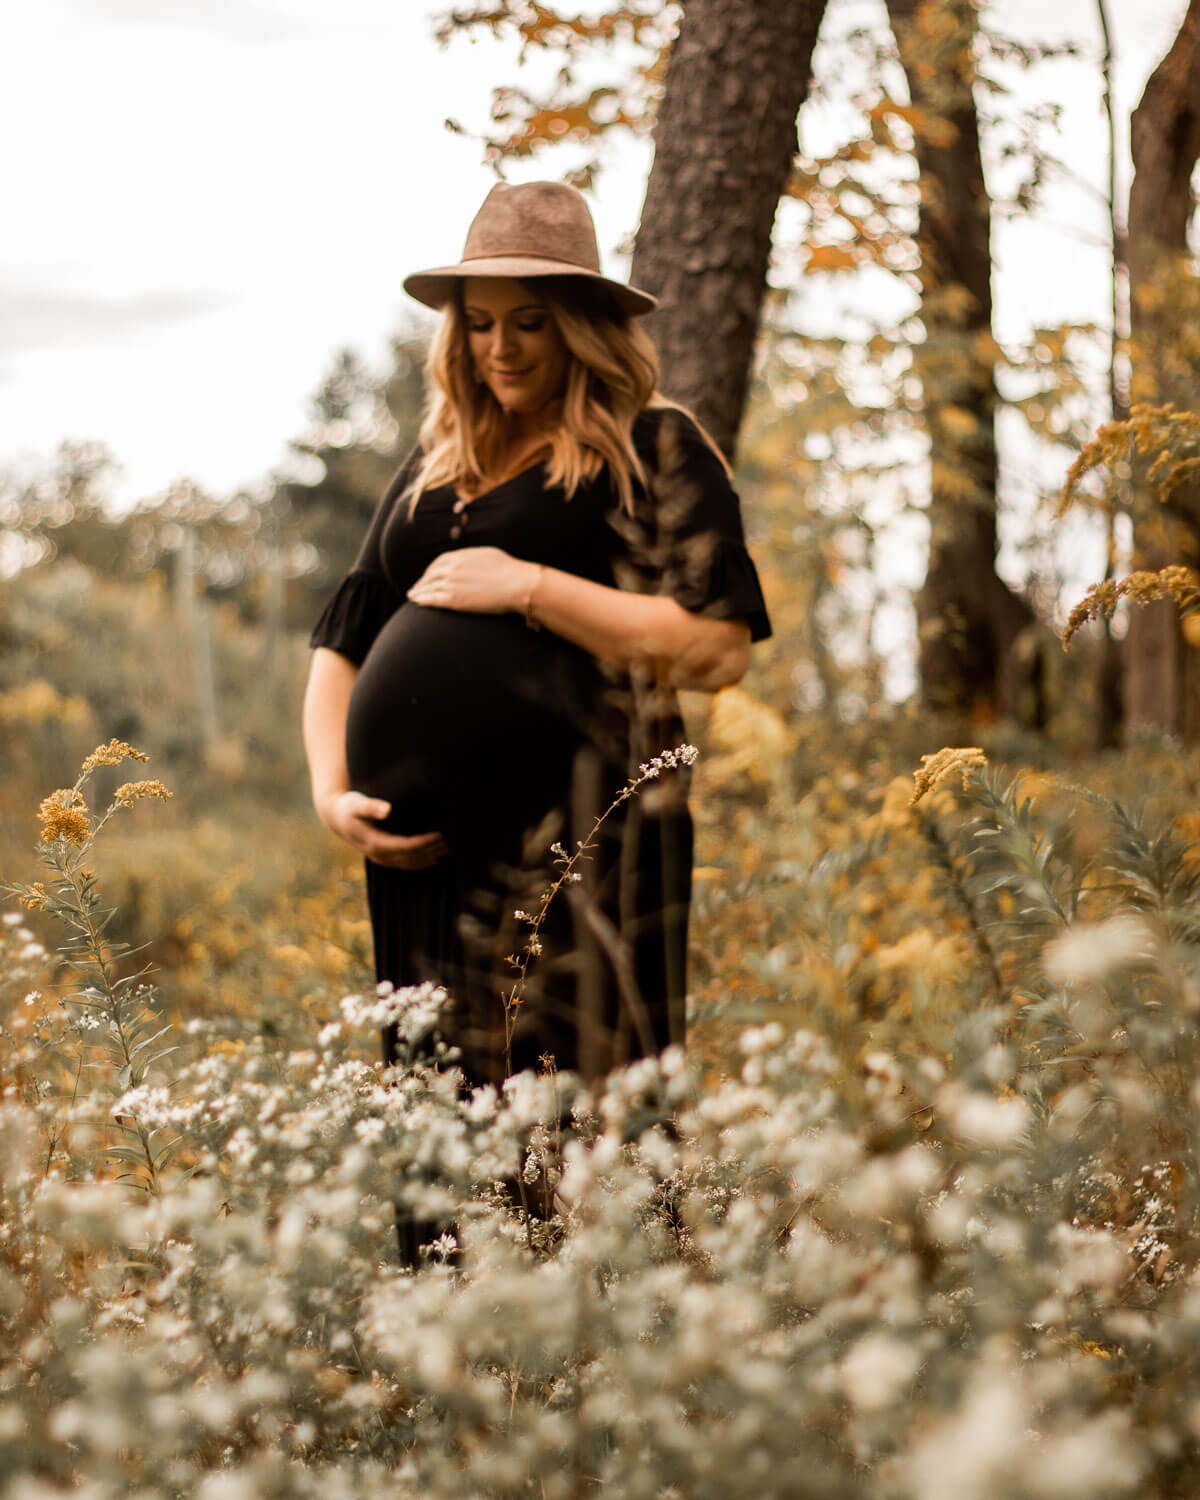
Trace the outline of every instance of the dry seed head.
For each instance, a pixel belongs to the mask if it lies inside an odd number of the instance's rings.
[[[920,767],[913,773],[914,786],[909,806],[915,804],[949,775],[960,772],[965,790],[969,771],[986,767],[986,757],[981,747],[944,747],[939,750],[923,756]]]
[[[1110,474],[1110,484],[1130,476],[1135,458],[1151,461],[1144,477],[1159,504],[1168,505],[1179,488],[1194,481],[1200,461],[1193,449],[1200,441],[1200,422],[1195,413],[1177,410],[1170,404],[1156,406],[1142,403],[1134,405],[1127,420],[1104,423],[1070,466],[1056,512],[1061,515],[1078,496],[1079,484],[1088,473],[1103,468]]]
[[[34,910],[44,908],[47,897],[47,893],[42,882],[33,882],[19,898],[20,904],[28,910]]]
[[[114,805],[128,806],[139,800],[150,798],[165,800],[169,799],[174,795],[157,779],[126,783],[119,787],[113,796]]]
[[[1121,598],[1127,598],[1140,605],[1172,597],[1182,608],[1195,607],[1200,601],[1200,577],[1192,570],[1181,565],[1171,565],[1155,572],[1143,570],[1136,571],[1120,581],[1107,580],[1089,591],[1071,612],[1062,634],[1063,647],[1067,649],[1073,636],[1088,619],[1111,616]]]
[[[41,841],[49,844],[59,838],[75,844],[85,844],[92,833],[86,805],[80,793],[73,789],[58,789],[40,803],[38,816],[41,823]]]
[[[144,762],[149,759],[148,755],[138,750],[127,743],[113,738],[105,745],[98,747],[84,760],[81,770],[84,775],[100,766],[115,766],[127,759]]]

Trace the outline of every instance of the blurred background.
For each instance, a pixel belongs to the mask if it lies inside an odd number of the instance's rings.
[[[655,0],[562,7],[511,0],[430,10],[392,0],[42,0],[1,23],[13,70],[0,109],[10,142],[0,284],[0,875],[25,880],[33,870],[36,802],[111,735],[144,748],[176,801],[132,814],[109,844],[107,877],[130,940],[149,941],[180,1009],[272,1014],[360,986],[370,958],[359,871],[311,814],[298,725],[310,625],[353,557],[379,493],[416,435],[429,319],[399,288],[407,271],[457,259],[467,224],[492,181],[566,176],[590,192],[607,271],[669,286],[680,184],[721,152],[743,199],[727,217],[696,200],[706,243],[719,248],[755,216],[775,225],[767,260],[738,260],[736,295],[753,342],[704,343],[670,312],[660,326],[665,390],[691,403],[734,454],[747,523],[777,629],[742,687],[686,706],[706,754],[698,782],[697,1008],[733,1005],[752,970],[758,1005],[801,1003],[789,954],[777,959],[767,873],[868,837],[898,776],[942,743],[984,744],[995,758],[1043,768],[1088,762],[1101,780],[1141,753],[1152,784],[1185,806],[1195,787],[1188,746],[1200,729],[1189,620],[1166,604],[1084,630],[1065,657],[1056,635],[1085,591],[1130,569],[1192,559],[1196,517],[1187,489],[1197,436],[1186,424],[1115,428],[1107,449],[1087,446],[1139,403],[1192,411],[1199,365],[1193,176],[1200,12],[1186,1],[792,0],[783,108],[799,132],[785,176],[771,184],[731,141],[691,125],[680,100],[710,87],[709,115],[752,116],[756,101],[738,92],[740,34],[701,36],[672,71],[681,8]],[[857,914],[887,939],[926,921],[903,861]],[[714,4],[689,8],[696,27],[722,24]]]

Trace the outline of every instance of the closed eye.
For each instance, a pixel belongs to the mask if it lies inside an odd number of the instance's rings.
[[[524,317],[516,322],[516,326],[522,331],[531,332],[540,331],[546,324],[546,312],[542,307],[518,310],[524,312]],[[472,321],[468,315],[467,323],[468,331],[476,333],[489,332],[493,325],[494,319],[488,316],[483,316],[481,310],[473,315],[478,321]]]

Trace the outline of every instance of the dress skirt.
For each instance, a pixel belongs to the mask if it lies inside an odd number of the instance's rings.
[[[548,853],[554,842],[571,852],[589,833],[617,790],[597,773],[599,758],[584,751],[576,756],[570,802],[550,808],[525,839],[481,829],[478,844],[455,847],[431,869],[408,871],[366,862],[367,897],[375,943],[377,979],[399,987],[428,981],[444,985],[451,999],[441,1036],[458,1051],[457,1061],[468,1084],[500,1083],[509,1071],[554,1067],[597,1079],[614,1067],[684,1041],[687,949],[693,838],[692,822],[683,796],[661,797],[668,788],[652,783],[644,789],[659,807],[638,805],[637,794],[610,813],[575,867],[580,879],[560,883],[535,934],[541,951],[527,960],[524,976],[511,959],[522,955],[535,932],[523,913],[536,917],[544,894],[563,871]],[[395,1060],[393,1039],[385,1036],[385,1061]]]

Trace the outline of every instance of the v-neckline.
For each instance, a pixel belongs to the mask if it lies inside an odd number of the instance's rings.
[[[473,496],[469,498],[463,496],[452,481],[449,487],[454,498],[453,504],[456,510],[464,510],[476,504],[481,500],[487,498],[512,484],[521,478],[545,466],[546,459],[542,458]]]

